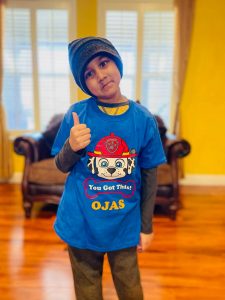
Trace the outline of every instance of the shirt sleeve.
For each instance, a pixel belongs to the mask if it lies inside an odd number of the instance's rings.
[[[157,188],[157,168],[152,168],[154,169],[141,169],[141,232],[148,234],[152,233],[153,229],[152,226],[152,222],[154,210],[155,201]]]
[[[71,147],[69,143],[69,140],[67,139],[64,145],[60,151],[55,157],[55,162],[58,169],[64,173],[66,173],[72,170],[73,166],[78,162],[85,153],[85,149],[83,149],[77,152],[74,152]]]
[[[151,169],[157,166],[166,162],[166,159],[159,132],[157,123],[156,122],[153,116],[152,115],[150,119],[150,116],[147,121],[147,124],[145,130],[144,140],[143,145],[141,149],[139,157],[140,161],[140,167],[143,168],[147,169]]]

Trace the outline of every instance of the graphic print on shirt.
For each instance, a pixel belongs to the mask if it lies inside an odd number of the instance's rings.
[[[118,178],[122,178],[128,174],[131,174],[135,167],[135,158],[137,155],[134,149],[129,151],[129,149],[125,141],[112,133],[110,135],[102,138],[97,144],[95,148],[94,152],[88,152],[89,157],[88,163],[88,167],[92,174],[96,174],[100,177],[110,180]]]
[[[93,203],[92,208],[96,210],[101,208],[102,210],[111,209],[121,209],[125,207],[124,198],[130,198],[133,196],[136,189],[136,184],[134,180],[129,179],[125,180],[124,176],[132,174],[136,165],[135,157],[137,156],[135,149],[129,150],[127,143],[121,138],[110,132],[110,136],[106,136],[99,140],[95,147],[94,152],[88,152],[89,159],[88,160],[87,166],[91,173],[98,176],[99,180],[95,178],[87,178],[84,183],[85,194],[88,198],[93,200],[102,194],[119,194],[123,198],[113,204],[115,208],[112,208],[110,201],[106,201],[108,208],[101,206],[100,202],[96,201]]]

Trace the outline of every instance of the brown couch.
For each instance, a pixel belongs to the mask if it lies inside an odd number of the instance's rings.
[[[17,137],[14,142],[14,149],[17,154],[23,155],[25,159],[22,183],[23,206],[25,211],[25,217],[30,218],[33,204],[37,201],[41,201],[47,203],[53,203],[57,204],[63,191],[65,180],[68,174],[64,174],[57,170],[54,163],[54,159],[51,155],[51,148],[57,131],[60,125],[63,115],[56,115],[51,120],[45,132],[41,133],[27,134]],[[166,128],[162,120],[159,116],[156,116],[162,141],[167,158],[168,163],[160,166],[158,169],[158,187],[157,192],[156,205],[162,207],[165,212],[169,214],[171,218],[176,219],[176,213],[180,206],[179,195],[179,186],[178,182],[179,174],[179,168],[178,163],[179,159],[188,155],[190,151],[190,145],[186,140],[169,137],[166,133]]]

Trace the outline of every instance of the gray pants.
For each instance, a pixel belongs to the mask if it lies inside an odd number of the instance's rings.
[[[102,291],[102,278],[104,255],[106,253],[80,249],[68,246],[69,254],[73,273],[75,290],[77,300],[103,300]],[[115,287],[120,300],[143,300],[143,294],[140,281],[140,277],[137,260],[137,251],[135,247],[115,251],[107,252],[108,259]]]

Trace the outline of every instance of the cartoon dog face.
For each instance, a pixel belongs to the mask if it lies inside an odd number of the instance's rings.
[[[90,157],[87,165],[92,174],[96,174],[100,177],[110,180],[112,179],[121,178],[127,175],[127,174],[131,174],[133,170],[135,167],[135,158],[115,158],[95,157]]]

